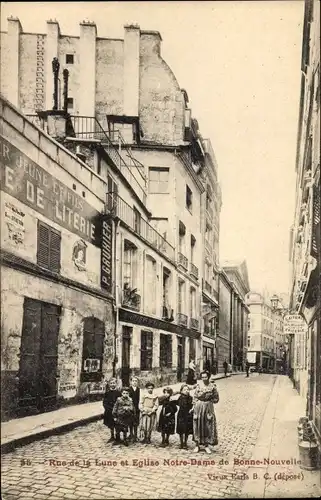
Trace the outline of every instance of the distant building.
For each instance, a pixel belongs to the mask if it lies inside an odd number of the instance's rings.
[[[291,232],[291,239],[290,260],[292,265],[290,309],[304,317],[307,324],[306,334],[291,336],[291,357],[290,361],[291,377],[299,392],[307,403],[307,414],[314,423],[315,431],[321,441],[321,339],[320,322],[320,262],[321,258],[320,251],[320,1],[306,0],[304,16],[301,68],[301,84],[296,163],[296,197],[294,223]]]
[[[263,371],[274,371],[285,374],[287,371],[287,339],[283,329],[283,307],[281,306],[276,310],[272,309],[269,296],[264,293],[251,292],[247,294],[246,301],[250,311],[249,318],[248,343],[248,351],[247,355],[250,363],[257,368],[262,368]]]

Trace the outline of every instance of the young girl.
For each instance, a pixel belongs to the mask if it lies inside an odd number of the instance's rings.
[[[154,387],[154,383],[148,382],[145,387],[147,391],[142,397],[140,402],[140,406],[141,418],[140,423],[141,431],[144,436],[142,442],[145,443],[151,443],[151,433],[155,425],[156,418],[156,414],[159,404],[158,397],[153,394]]]
[[[164,396],[159,399],[159,403],[162,407],[159,418],[158,430],[162,435],[162,447],[169,445],[169,435],[174,434],[175,430],[175,414],[177,410],[176,402],[169,399],[173,395],[173,391],[170,387],[166,387],[163,391]]]
[[[113,408],[117,398],[121,396],[120,391],[116,389],[117,383],[116,378],[111,378],[107,384],[105,393],[103,401],[103,405],[105,410],[104,415],[104,419],[103,421],[105,426],[109,427],[111,433],[110,438],[108,442],[114,441],[115,437],[115,425],[114,418],[112,414]]]
[[[186,384],[182,384],[180,391],[180,396],[175,402],[179,408],[177,418],[177,427],[176,431],[180,438],[180,449],[187,449],[187,444],[188,436],[193,434],[193,401],[190,395],[189,390],[189,386]]]
[[[128,430],[133,424],[135,417],[135,410],[133,402],[129,395],[129,388],[124,387],[121,392],[121,396],[117,398],[112,413],[115,421],[116,435],[116,442],[120,442],[120,432],[124,433],[123,434],[123,442],[125,446],[128,446],[127,435]]]
[[[135,443],[137,440],[137,430],[139,422],[140,413],[139,409],[140,393],[140,389],[138,386],[138,378],[134,376],[131,380],[131,384],[129,390],[129,395],[131,398],[133,402],[135,409],[135,418],[133,424],[130,428],[130,434],[129,439],[132,439]]]

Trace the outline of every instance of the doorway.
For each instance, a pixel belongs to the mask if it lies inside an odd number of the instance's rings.
[[[182,337],[177,337],[177,381],[181,383],[184,372],[185,366],[184,360],[185,362],[185,347],[184,343],[185,339]]]
[[[132,327],[123,326],[122,333],[122,370],[121,377],[123,386],[129,386],[130,374],[130,344],[132,332]]]
[[[57,372],[58,350],[58,341],[61,307],[52,304],[31,299],[25,297],[24,304],[23,321],[21,342],[19,374],[19,407],[27,412],[36,410],[43,411],[55,405],[57,396]]]

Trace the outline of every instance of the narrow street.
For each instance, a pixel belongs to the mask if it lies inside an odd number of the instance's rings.
[[[255,444],[262,420],[276,377],[272,375],[262,375],[254,374],[249,378],[238,376],[218,381],[220,400],[216,408],[218,422],[219,444],[211,456],[202,451],[196,455],[192,453],[193,444],[190,440],[188,450],[180,450],[177,437],[172,435],[170,448],[160,448],[160,435],[154,432],[152,445],[135,444],[128,447],[107,445],[109,434],[101,421],[78,428],[64,435],[58,435],[30,444],[2,457],[2,491],[4,500],[11,500],[32,498],[42,500],[74,499],[75,500],[119,498],[205,498],[234,497],[239,496],[244,482],[242,474],[249,468],[236,460],[249,460]],[[195,462],[207,460],[201,465]]]

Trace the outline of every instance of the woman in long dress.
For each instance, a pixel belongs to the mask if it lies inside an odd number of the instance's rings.
[[[193,399],[193,426],[195,446],[194,452],[198,452],[200,450],[200,446],[205,446],[205,450],[209,455],[211,452],[209,445],[213,446],[218,444],[216,420],[214,409],[214,405],[219,401],[219,395],[215,383],[211,383],[209,379],[209,374],[206,370],[200,373],[201,379],[196,386],[196,387]]]
[[[187,384],[192,386],[195,385],[196,382],[195,377],[196,366],[194,360],[191,360],[189,364],[189,366],[187,378],[186,382]]]

